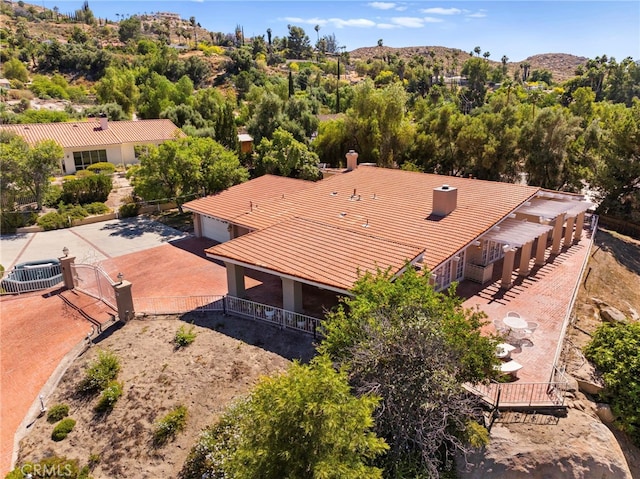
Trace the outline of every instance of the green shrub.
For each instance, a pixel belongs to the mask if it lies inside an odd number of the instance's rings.
[[[47,421],[50,423],[54,423],[59,421],[68,416],[69,412],[69,406],[66,404],[56,404],[49,409],[47,416]]]
[[[61,202],[58,207],[58,214],[67,219],[72,221],[76,220],[80,220],[89,216],[88,212],[83,206],[77,205],[64,204]]]
[[[94,202],[83,206],[85,209],[90,215],[96,215],[108,213],[110,209],[105,203],[99,202]]]
[[[120,370],[120,365],[118,357],[112,352],[108,351],[100,351],[97,359],[90,363],[86,371],[85,376],[78,386],[78,392],[88,394],[104,390],[112,380],[116,378]]]
[[[87,169],[83,169],[85,170],[80,170],[75,173],[75,179],[81,179],[93,176],[97,173]]]
[[[43,203],[45,206],[53,208],[53,207],[57,206],[61,199],[62,193],[62,187],[58,185],[50,185],[45,194],[43,199]]]
[[[99,162],[91,165],[87,167],[87,170],[91,171],[95,173],[104,174],[111,174],[115,172],[115,167],[112,163],[106,162]]]
[[[64,228],[69,226],[68,218],[66,218],[56,212],[50,212],[38,218],[37,222],[38,226],[42,227],[46,231]]]
[[[67,417],[59,422],[54,428],[51,435],[52,440],[58,442],[64,440],[67,436],[73,429],[75,427],[76,421],[73,419]]]
[[[192,326],[188,329],[183,325],[175,332],[174,342],[177,348],[185,347],[191,344],[196,339],[197,334],[194,330],[194,326]]]
[[[127,203],[120,206],[119,211],[119,217],[123,218],[134,217],[138,215],[139,209],[139,204],[131,202],[133,203]]]
[[[103,413],[110,412],[113,408],[118,399],[122,396],[123,392],[123,383],[116,381],[110,381],[105,389],[101,393],[100,398],[94,409],[97,413]]]
[[[605,389],[601,395],[601,399],[610,402],[612,410],[618,418],[616,424],[631,437],[635,444],[640,446],[640,380],[640,322],[630,322],[628,323],[604,324],[597,329],[585,350],[585,356],[594,363],[598,370],[602,372],[605,385]]]
[[[88,173],[78,172],[74,180],[63,182],[63,190],[62,199],[65,203],[74,204],[87,204],[95,202],[103,202],[107,200],[108,196],[112,189],[113,185],[111,176],[100,174],[94,174],[86,170],[82,170]]]
[[[4,234],[15,232],[17,228],[36,224],[38,217],[37,213],[31,212],[7,211],[0,211],[0,231]]]
[[[185,428],[187,419],[187,407],[180,405],[175,408],[167,414],[155,424],[153,432],[153,442],[156,447],[162,446],[172,439]]]

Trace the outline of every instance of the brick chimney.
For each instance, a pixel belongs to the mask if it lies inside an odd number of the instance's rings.
[[[352,149],[346,153],[347,165],[347,171],[351,171],[357,169],[358,164],[357,166],[358,153]]]
[[[99,115],[99,119],[100,125],[101,130],[107,130],[108,128],[108,119],[106,114],[104,113],[103,113]]]
[[[457,188],[445,184],[439,187],[433,189],[433,203],[432,214],[438,216],[446,216],[456,209],[457,203]]]

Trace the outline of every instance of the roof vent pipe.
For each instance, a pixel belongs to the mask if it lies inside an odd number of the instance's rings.
[[[451,186],[447,184],[445,184],[440,187],[434,188],[433,193],[433,203],[432,214],[436,216],[446,216],[456,209],[457,205],[457,188]]]
[[[357,168],[357,164],[358,154],[355,150],[351,149],[346,153],[347,165],[347,171],[351,171],[356,169]]]

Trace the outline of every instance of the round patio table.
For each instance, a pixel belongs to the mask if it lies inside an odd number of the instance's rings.
[[[523,319],[519,317],[511,317],[511,316],[503,319],[504,324],[513,330],[519,330],[526,329],[528,326],[528,322]]]

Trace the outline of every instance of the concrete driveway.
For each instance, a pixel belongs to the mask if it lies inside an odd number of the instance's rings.
[[[8,272],[16,263],[34,260],[56,258],[63,255],[62,250],[67,247],[71,256],[75,256],[77,263],[93,263],[135,252],[141,251],[184,238],[190,235],[169,227],[145,217],[137,217],[73,227],[73,228],[34,233],[4,235],[0,237],[0,262]]]

